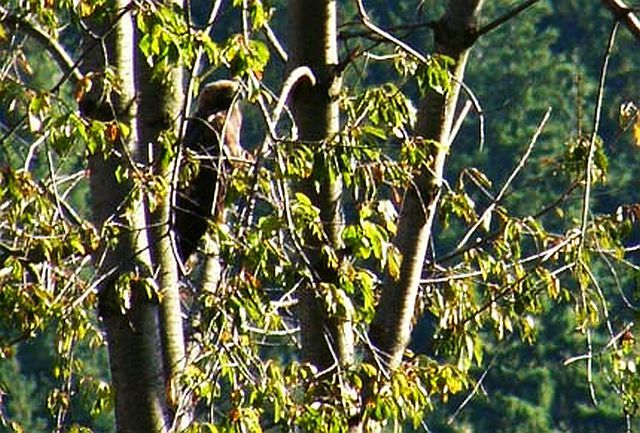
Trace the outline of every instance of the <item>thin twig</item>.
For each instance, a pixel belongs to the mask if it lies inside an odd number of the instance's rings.
[[[347,40],[353,38],[362,38],[373,39],[371,35],[376,33],[371,30],[361,31],[353,31],[341,30],[347,27],[357,26],[362,23],[358,21],[343,24],[338,27],[339,31],[338,39]],[[387,31],[393,31],[395,32],[399,31],[412,32],[416,30],[426,28],[433,29],[435,25],[435,21],[428,21],[426,22],[422,22],[410,24],[404,24],[387,27]],[[374,39],[380,39],[379,37]]]
[[[539,1],[540,0],[528,0],[521,4],[517,6],[513,9],[501,16],[496,19],[485,25],[476,32],[476,37],[479,37],[488,33],[521,13]]]
[[[491,361],[478,380],[473,389],[467,396],[454,412],[448,419],[447,424],[450,425],[455,421],[455,419],[464,408],[471,400],[475,395],[479,389],[480,389],[485,378],[495,363],[497,358],[495,356]]]
[[[640,310],[640,308],[634,305],[629,299],[625,293],[619,278],[616,270],[611,262],[610,258],[606,255],[610,252],[600,249],[598,252],[609,272],[613,278],[616,287],[619,293],[623,303],[626,307],[636,312]]]
[[[451,130],[449,137],[449,142],[453,142],[462,125],[463,122],[468,114],[469,110],[470,110],[472,105],[472,101],[467,100],[464,105],[459,114]]]
[[[605,5],[614,15],[617,21],[622,21],[628,29],[632,32],[636,39],[640,40],[640,20],[634,12],[638,12],[638,8],[629,7],[621,0],[601,0]]]
[[[114,31],[120,19],[122,18],[135,6],[133,2],[121,10],[114,18],[106,32],[99,38],[85,48],[77,59],[73,64],[73,69],[63,75],[47,93],[53,94],[58,92],[62,86],[74,76],[74,72],[87,55],[93,51],[96,47],[102,43],[104,39]],[[23,125],[27,118],[27,114],[23,114],[12,127],[8,128],[7,132],[0,138],[0,147],[7,140]]]
[[[592,172],[592,168],[595,152],[595,147],[601,116],[604,91],[605,84],[608,65],[615,39],[615,38],[620,21],[616,20],[612,28],[603,61],[601,70],[595,110],[593,121],[593,128],[590,140],[587,159],[585,166],[585,189],[583,197],[583,202],[580,231],[581,235],[579,250],[583,248],[587,227],[590,197],[591,193]]]
[[[591,328],[586,330],[587,349],[587,353],[588,357],[586,358],[587,362],[587,382],[589,393],[592,403],[596,406],[598,405],[598,401],[596,396],[595,389],[593,381],[593,348]],[[584,290],[581,291],[584,293]]]
[[[484,112],[478,98],[468,85],[462,81],[451,75],[452,80],[459,84],[464,93],[468,96],[473,105],[479,120],[479,150],[482,151],[484,146],[485,137]],[[450,137],[449,144],[454,140]]]
[[[477,229],[489,216],[489,215],[501,201],[508,189],[524,166],[534,148],[536,142],[550,116],[552,110],[550,106],[546,112],[538,126],[531,140],[527,149],[498,194],[477,220],[475,224],[467,231],[457,246],[456,250],[462,249],[469,239]]]
[[[286,63],[288,60],[288,56],[285,50],[275,34],[269,24],[265,23],[263,26],[264,32],[267,39],[271,44],[282,61]]]
[[[242,19],[242,25],[243,37],[245,41],[250,41],[250,21],[248,8],[248,4],[247,0],[242,0],[242,11],[241,15]]]
[[[65,75],[69,75],[77,81],[81,80],[83,76],[78,67],[78,63],[74,61],[61,44],[44,30],[20,17],[13,14],[4,7],[0,6],[0,23],[5,23],[9,26],[16,27],[22,32],[36,41],[46,49],[53,57],[58,66]]]
[[[399,47],[411,55],[424,64],[428,63],[428,57],[424,55],[406,43],[374,24],[369,17],[364,6],[363,0],[357,0],[358,11],[362,22],[367,28],[384,39]]]
[[[607,329],[616,349],[617,349],[616,340],[614,339],[614,335],[613,326],[611,322],[608,308],[605,296],[599,283],[594,274],[590,268],[584,268],[591,282],[595,289],[601,304],[601,306]]]
[[[616,348],[617,344],[618,341],[634,326],[634,322],[629,322],[623,329],[613,336],[607,344],[603,349],[603,351],[608,349],[612,347]]]
[[[311,85],[315,85],[316,80],[310,68],[305,66],[301,66],[294,69],[284,83],[273,112],[269,115],[264,98],[260,95],[259,100],[259,104],[264,116],[269,132],[269,136],[265,138],[261,146],[255,154],[255,160],[248,175],[252,178],[253,189],[250,196],[254,197],[258,190],[258,184],[259,168],[262,162],[262,159],[268,147],[272,142],[278,140],[277,126],[279,121],[286,106],[286,102],[296,83],[305,78],[308,79]],[[255,200],[252,200],[247,208],[245,215],[242,219],[246,221],[246,226],[250,226],[252,222],[250,218],[255,207]],[[280,169],[283,173],[286,171],[284,165],[280,164]]]
[[[473,321],[481,314],[486,311],[499,300],[505,298],[508,294],[512,293],[512,289],[527,279],[530,275],[525,275],[512,283],[511,283],[502,289],[491,299],[469,315],[470,316],[464,318],[462,322],[463,325]],[[551,276],[557,276],[564,272],[571,270],[577,264],[573,263],[569,263],[555,270],[550,273]],[[532,287],[528,292],[530,293],[535,292]],[[538,281],[533,288],[541,285]]]
[[[587,158],[585,165],[585,188],[583,196],[582,210],[578,251],[579,266],[586,270],[588,267],[583,261],[581,257],[585,242],[587,228],[590,203],[592,176],[592,169],[595,152],[598,129],[599,129],[606,76],[609,61],[614,44],[619,22],[617,18],[611,30],[607,47],[604,57],[601,70],[595,110],[594,109],[593,127],[590,140]],[[586,329],[587,356],[587,381],[590,397],[595,406],[597,401],[593,380],[593,360],[592,335],[590,329]],[[586,295],[586,288],[581,284],[581,302],[586,315],[588,309]]]

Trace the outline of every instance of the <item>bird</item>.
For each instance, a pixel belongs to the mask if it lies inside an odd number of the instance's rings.
[[[206,232],[209,222],[213,220],[221,222],[224,220],[224,206],[226,187],[226,178],[231,170],[231,159],[242,158],[246,153],[240,143],[242,116],[238,103],[240,87],[237,82],[230,80],[218,80],[204,86],[197,98],[197,107],[194,115],[187,119],[186,130],[181,144],[184,156],[188,151],[198,159],[199,165],[195,175],[186,182],[178,186],[175,202],[173,226],[178,254],[183,263],[196,251],[199,241]],[[184,157],[180,164],[180,170],[186,169],[188,161]]]

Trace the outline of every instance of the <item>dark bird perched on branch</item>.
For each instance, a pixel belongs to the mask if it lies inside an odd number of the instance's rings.
[[[186,153],[190,153],[199,161],[196,174],[190,177],[186,183],[182,182],[177,191],[174,226],[178,252],[183,262],[196,250],[199,240],[205,234],[209,220],[223,221],[226,178],[231,170],[231,161],[244,156],[245,152],[240,144],[240,135],[242,116],[237,103],[239,87],[236,82],[228,80],[220,80],[207,85],[202,90],[197,101],[197,111],[188,121],[183,144],[183,159],[180,166],[181,171],[188,167]]]

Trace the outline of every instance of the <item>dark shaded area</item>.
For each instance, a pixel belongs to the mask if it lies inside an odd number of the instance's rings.
[[[239,141],[242,119],[239,109],[235,101],[239,87],[232,81],[220,80],[206,86],[199,95],[197,112],[189,119],[182,146],[184,151],[191,151],[197,159],[194,176],[184,182],[177,191],[174,228],[176,235],[178,250],[183,262],[196,250],[199,241],[206,231],[210,220],[215,219],[222,221],[224,217],[225,177],[229,169],[229,158],[242,156],[243,151]],[[188,163],[182,158],[181,171]],[[223,144],[219,141],[224,131]]]

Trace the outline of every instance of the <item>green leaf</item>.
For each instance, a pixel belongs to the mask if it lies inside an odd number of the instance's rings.
[[[402,260],[402,256],[399,250],[395,246],[391,245],[388,249],[387,254],[387,267],[389,274],[394,280],[398,280],[400,276],[401,266]]]

